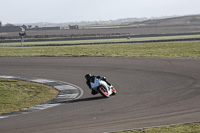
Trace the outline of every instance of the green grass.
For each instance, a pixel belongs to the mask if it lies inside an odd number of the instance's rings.
[[[124,43],[120,44],[110,44],[94,45],[90,45],[68,46],[46,47],[0,47],[0,57],[9,56],[71,56],[97,56],[101,57],[105,56],[110,57],[159,57],[180,58],[200,58],[200,42],[164,42],[160,43],[138,43],[128,44]]]
[[[177,125],[169,126],[161,127],[153,128],[143,129],[139,129],[131,131],[119,132],[117,133],[200,133],[200,123],[193,123],[189,124]]]
[[[16,80],[6,79],[0,79],[0,114],[8,113],[30,107],[43,103],[44,103],[56,97],[58,93],[58,91],[53,88],[49,86],[44,85],[31,82],[20,81]]]

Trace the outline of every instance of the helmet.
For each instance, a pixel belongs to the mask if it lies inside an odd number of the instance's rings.
[[[90,80],[91,74],[87,73],[85,76],[86,81],[87,80]]]

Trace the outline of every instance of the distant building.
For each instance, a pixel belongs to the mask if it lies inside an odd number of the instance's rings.
[[[4,26],[2,26],[2,22],[0,22],[0,32],[17,32],[21,31],[21,27],[20,26],[16,26],[12,24],[7,24]]]
[[[8,23],[4,26],[7,27],[14,27],[15,25]]]
[[[20,26],[25,30],[29,29],[28,28],[28,27],[29,26],[25,25]]]
[[[34,27],[33,27],[30,29],[28,30],[60,30],[60,27],[40,27],[36,26]]]

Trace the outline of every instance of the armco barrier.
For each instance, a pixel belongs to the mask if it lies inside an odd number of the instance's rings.
[[[152,40],[140,40],[136,41],[138,40],[134,41],[125,41],[109,42],[95,42],[91,43],[93,42],[89,43],[74,43],[58,44],[49,44],[41,45],[43,44],[39,45],[26,45],[23,47],[28,47],[43,46],[61,46],[76,45],[91,45],[106,44],[110,44],[125,43],[146,43],[161,42],[167,42],[182,41],[199,41],[200,39],[200,38],[187,38],[183,39],[168,39]],[[19,45],[18,47],[20,47]]]
[[[199,41],[200,39],[200,38],[184,38],[180,39],[167,39],[151,40],[143,40],[127,41],[122,41],[106,42],[99,42],[83,43],[74,43],[58,44],[43,44],[27,45],[22,46],[24,47],[31,47],[46,46],[63,46],[78,45],[91,45],[106,44],[112,44],[127,43],[146,43],[161,42],[168,42],[183,41]],[[0,47],[21,47],[21,45],[10,45],[8,46],[4,45],[0,45]]]

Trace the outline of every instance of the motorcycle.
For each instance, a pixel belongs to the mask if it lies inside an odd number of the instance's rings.
[[[103,96],[107,98],[108,98],[112,95],[115,95],[116,94],[116,90],[112,85],[107,82],[105,82],[107,81],[101,78],[99,79],[95,77],[93,81],[94,82],[90,82],[91,86],[91,90],[92,89],[98,93],[99,93]]]

